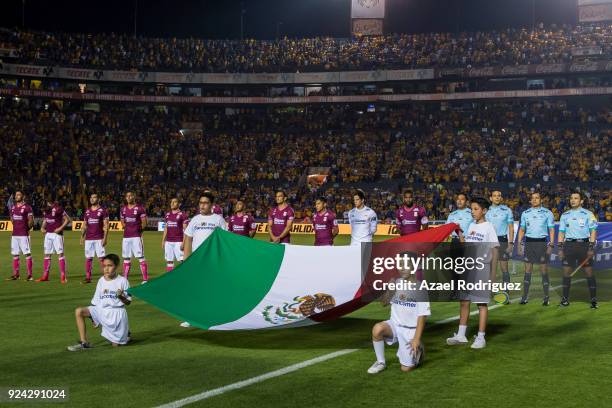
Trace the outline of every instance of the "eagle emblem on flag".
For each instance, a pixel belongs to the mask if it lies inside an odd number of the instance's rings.
[[[262,315],[267,322],[274,324],[286,323],[292,320],[298,320],[308,316],[328,310],[336,306],[336,302],[333,296],[325,293],[317,293],[313,295],[297,296],[292,299],[292,302],[286,302],[281,306],[277,306],[269,305],[264,308]]]

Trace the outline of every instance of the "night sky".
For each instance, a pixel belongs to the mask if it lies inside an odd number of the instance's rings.
[[[350,28],[350,0],[191,0],[138,0],[137,23],[137,35],[165,37],[239,38],[241,2],[246,10],[244,21],[245,38],[274,39],[278,30],[282,36],[303,37],[326,35],[337,37],[348,37]],[[513,26],[530,27],[532,23],[532,10],[535,3],[535,21],[548,24],[576,23],[576,0],[387,0],[386,32],[426,32],[474,30],[485,30]],[[113,32],[134,33],[134,6],[137,0],[105,0],[96,2],[88,0],[25,0],[25,24],[27,28],[51,31],[86,32]],[[22,0],[2,0],[3,6],[0,15],[0,27],[16,27],[22,25]]]

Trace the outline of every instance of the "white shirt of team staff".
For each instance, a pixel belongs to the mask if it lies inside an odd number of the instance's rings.
[[[351,228],[351,245],[357,245],[363,242],[372,242],[374,234],[376,233],[378,220],[375,212],[364,204],[364,200],[357,195],[353,195],[354,208],[349,211],[349,221]]]
[[[191,246],[191,252],[195,251],[212,233],[216,227],[227,231],[228,227],[226,222],[222,216],[218,214],[207,214],[205,215],[200,213],[192,218],[184,232],[185,235],[193,239]]]

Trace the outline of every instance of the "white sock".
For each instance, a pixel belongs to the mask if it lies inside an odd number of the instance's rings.
[[[466,334],[467,325],[459,325],[458,331],[457,335],[460,336],[465,336]]]
[[[479,331],[477,337],[480,338],[484,339],[485,335],[485,332]]]
[[[384,352],[384,341],[373,341],[373,346],[378,363],[379,362],[386,364],[386,362]]]

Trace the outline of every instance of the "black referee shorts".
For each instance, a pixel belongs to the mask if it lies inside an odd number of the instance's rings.
[[[563,247],[564,258],[562,262],[563,266],[575,268],[583,262],[587,258],[587,254],[589,249],[589,239],[567,239],[564,244]],[[583,265],[586,266],[592,266],[592,257]]]
[[[532,238],[526,237],[525,240],[524,261],[527,263],[538,264],[544,264],[548,263],[548,257],[546,253],[547,245],[546,238]]]
[[[507,253],[508,245],[508,239],[506,235],[502,236],[497,236],[500,245],[498,249],[498,259],[501,261],[507,261],[509,260],[511,256]]]

